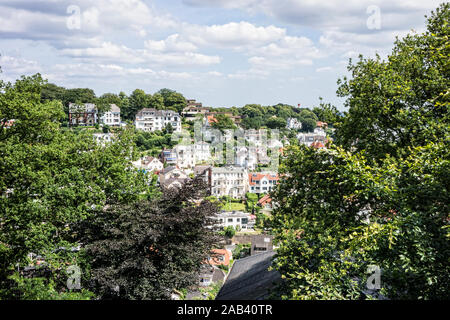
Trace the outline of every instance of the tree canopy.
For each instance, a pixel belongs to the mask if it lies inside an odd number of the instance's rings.
[[[270,224],[280,246],[277,252],[275,266],[285,280],[277,293],[284,299],[370,299],[383,297],[390,299],[449,299],[450,269],[449,196],[450,156],[448,146],[449,139],[448,60],[449,4],[442,4],[428,19],[427,31],[422,34],[414,34],[397,41],[387,60],[361,58],[356,64],[350,63],[351,79],[341,80],[338,92],[347,98],[348,113],[342,118],[336,132],[338,139],[328,150],[317,150],[303,146],[291,146],[285,153],[280,172],[284,177],[273,195],[273,200],[277,205]],[[381,287],[377,290],[367,285],[374,266],[380,270]]]

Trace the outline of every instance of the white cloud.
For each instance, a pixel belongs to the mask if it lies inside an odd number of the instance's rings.
[[[106,61],[131,64],[162,65],[165,66],[205,66],[220,63],[221,60],[219,56],[210,56],[198,53],[188,52],[177,52],[167,53],[160,50],[151,51],[147,49],[132,49],[123,45],[119,45],[109,42],[104,42],[95,47],[67,49],[60,50],[62,54],[70,57],[83,60]]]
[[[244,47],[258,46],[282,39],[285,35],[286,31],[285,29],[276,27],[272,25],[266,27],[260,26],[256,26],[248,22],[242,21],[240,23],[232,22],[222,25],[200,26],[196,25],[186,26],[186,37],[192,42],[199,45],[208,46],[213,45],[219,47],[239,48]]]
[[[14,75],[14,76],[24,74],[29,74],[41,72],[42,69],[38,63],[38,62],[26,59],[4,55],[0,55],[0,66],[3,73],[7,76]]]
[[[172,34],[164,40],[154,41],[156,40],[149,40],[145,41],[145,46],[149,51],[168,52],[178,52],[189,51],[189,52],[197,50],[197,47],[193,44],[191,42],[180,40],[180,34]]]
[[[323,72],[327,72],[333,70],[333,68],[328,66],[326,67],[321,67],[316,69],[315,71],[319,73]]]

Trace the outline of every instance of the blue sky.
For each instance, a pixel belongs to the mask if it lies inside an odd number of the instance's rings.
[[[317,105],[320,96],[343,111],[343,101],[336,97],[337,79],[345,75],[348,59],[359,55],[373,56],[377,53],[384,57],[389,53],[396,36],[402,37],[413,29],[420,33],[424,30],[425,18],[441,1],[396,0],[330,0],[324,1],[302,0],[29,0],[0,0],[0,64],[2,71],[0,79],[12,81],[24,74],[29,75],[39,72],[51,82],[68,88],[87,87],[94,89],[97,94],[127,92],[140,88],[151,94],[164,87],[176,90],[209,106],[220,107],[242,106],[248,103],[271,105],[278,103],[307,106]]]

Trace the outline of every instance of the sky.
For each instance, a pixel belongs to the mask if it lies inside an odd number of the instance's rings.
[[[136,87],[152,94],[162,88],[169,88],[180,92],[187,98],[202,102],[205,106],[220,107],[242,106],[251,103],[270,105],[281,103],[311,107],[318,105],[320,97],[344,111],[344,100],[336,96],[337,80],[346,76],[349,58],[355,59],[361,54],[369,58],[378,53],[385,58],[389,53],[397,36],[401,38],[410,32],[423,32],[425,28],[425,15],[429,15],[443,0],[325,0],[158,0],[0,0],[0,80],[13,81],[23,75],[31,75],[39,72],[50,82],[68,88],[92,88],[98,96],[106,92],[117,93],[123,91],[129,95]]]

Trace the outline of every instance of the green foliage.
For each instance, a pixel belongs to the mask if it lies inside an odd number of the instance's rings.
[[[168,109],[173,110],[179,113],[181,113],[184,108],[185,108],[187,104],[186,100],[183,95],[175,91],[168,89],[165,88],[160,90],[155,94],[159,94],[162,97],[164,104],[165,109]]]
[[[16,284],[14,285],[17,296],[14,296],[15,299],[24,300],[89,300],[94,298],[94,294],[91,292],[85,289],[74,291],[69,290],[59,291],[55,288],[55,283],[51,280],[44,278],[25,278],[16,273],[10,277]]]
[[[79,225],[80,240],[86,244],[87,253],[91,260],[93,291],[103,298],[140,299],[168,299],[173,291],[189,287],[197,283],[200,266],[206,258],[219,239],[215,235],[214,230],[209,228],[212,224],[211,218],[219,209],[213,202],[201,200],[200,204],[196,201],[206,195],[207,191],[201,179],[188,182],[180,189],[166,190],[160,198],[153,198],[149,201],[136,202],[131,205],[112,206],[106,210],[102,210]]]
[[[312,111],[317,117],[318,121],[326,122],[329,126],[333,127],[334,125],[339,123],[342,118],[342,113],[338,111],[336,107],[328,103],[324,103],[322,98],[319,98],[320,102],[318,107],[314,107]]]
[[[229,238],[231,239],[235,235],[236,231],[234,227],[232,226],[228,226],[226,227],[225,227],[223,231],[224,231],[224,235]]]
[[[378,56],[374,59],[360,58],[358,62],[349,64],[348,70],[353,75],[351,80],[344,78],[340,80],[338,94],[347,98],[345,105],[349,107],[348,116],[344,118],[337,135],[337,141],[347,147],[351,146],[357,150],[365,150],[376,160],[386,155],[399,156],[405,151],[407,146],[424,146],[430,141],[436,141],[442,138],[448,129],[449,113],[448,103],[450,82],[448,65],[450,50],[448,44],[449,28],[449,4],[445,3],[428,20],[427,31],[423,34],[412,34],[396,41],[393,51],[386,61],[382,61]]]
[[[266,122],[266,126],[269,128],[274,129],[285,128],[287,123],[285,119],[277,117],[270,117]]]
[[[172,136],[168,131],[164,134],[158,131],[152,132],[148,132],[144,131],[136,130],[135,135],[135,139],[136,145],[140,151],[151,151],[155,150],[156,155],[160,153],[164,148],[168,149],[172,148],[175,144],[172,140]]]
[[[233,259],[235,260],[239,259],[244,258],[250,255],[251,244],[236,244],[236,245],[233,251],[232,252]]]
[[[375,265],[381,269],[381,289],[378,293],[390,299],[449,299],[450,246],[448,229],[450,161],[448,107],[448,36],[449,4],[442,4],[428,21],[428,30],[425,34],[409,36],[396,42],[393,52],[385,62],[378,59],[361,59],[358,63],[349,67],[353,78],[342,82],[339,92],[347,98],[348,112],[337,127],[338,146],[332,146],[327,150],[316,150],[300,146],[289,147],[280,169],[280,174],[285,174],[273,196],[276,207],[270,224],[279,245],[275,267],[285,280],[277,293],[285,299],[375,299],[366,288],[368,266]]]
[[[217,121],[212,123],[212,127],[218,129],[222,130],[225,129],[235,129],[236,127],[233,122],[231,118],[226,115],[222,114],[218,114],[214,116]]]
[[[65,262],[80,263],[79,254],[68,255],[57,248],[64,247],[76,247],[79,243],[72,239],[73,231],[69,225],[91,216],[93,208],[100,207],[113,203],[122,203],[136,200],[141,193],[149,191],[144,174],[130,169],[130,160],[136,157],[133,147],[132,134],[128,131],[119,131],[117,141],[104,147],[97,144],[91,134],[85,130],[61,130],[59,120],[64,109],[59,101],[48,101],[42,102],[40,92],[45,82],[37,75],[32,77],[24,77],[13,84],[0,82],[0,119],[15,119],[14,125],[9,129],[1,128],[0,133],[0,241],[0,282],[2,288],[10,288],[13,292],[18,283],[11,282],[10,277],[14,269],[26,267],[30,262],[26,256],[30,253],[38,254],[44,257],[50,271],[50,279],[55,281],[55,288],[59,290],[64,282],[61,278],[62,266]],[[4,290],[1,294],[8,298],[10,294]]]

